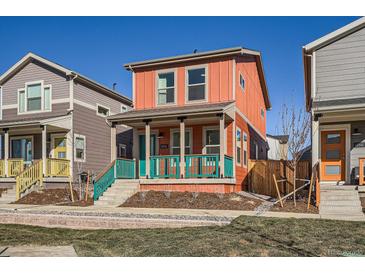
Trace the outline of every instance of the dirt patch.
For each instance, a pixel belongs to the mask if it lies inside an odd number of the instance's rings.
[[[276,204],[275,206],[271,208],[271,211],[282,212],[304,213],[311,213],[318,214],[319,212],[318,208],[311,204],[308,210],[307,207],[307,199],[296,200],[296,207],[294,207],[294,203],[293,200],[288,200],[283,203],[283,207],[280,206],[280,203]]]
[[[131,197],[124,203],[120,207],[154,208],[176,208],[199,209],[208,209],[231,210],[253,210],[262,203],[261,201],[241,196],[237,194],[233,193],[226,194],[206,193],[176,192],[171,192],[150,191],[146,192],[141,192],[137,193]]]
[[[0,188],[0,198],[2,195],[2,193],[7,191],[7,188]]]
[[[47,205],[52,205],[56,204],[61,205],[86,206],[93,205],[93,199],[89,198],[87,202],[78,200],[78,193],[74,189],[73,195],[75,200],[76,201],[72,202],[70,192],[68,189],[46,189],[38,191],[34,191],[23,197],[14,203],[19,204]]]

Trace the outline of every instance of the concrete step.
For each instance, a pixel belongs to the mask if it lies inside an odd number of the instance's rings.
[[[319,209],[320,214],[343,214],[344,216],[349,215],[359,214],[363,214],[362,209],[361,209],[357,207],[333,207],[323,206],[325,207],[320,206]]]
[[[359,197],[355,195],[351,195],[335,196],[322,196],[321,194],[321,202],[326,201],[346,201],[359,200]]]
[[[357,190],[358,185],[335,185],[325,184],[321,184],[320,186],[320,190],[333,190],[337,191],[339,190],[346,191],[350,191]]]

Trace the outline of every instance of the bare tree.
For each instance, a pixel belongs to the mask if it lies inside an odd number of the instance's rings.
[[[291,106],[283,104],[281,112],[281,126],[282,134],[288,135],[288,144],[287,142],[288,149],[288,165],[292,168],[294,172],[293,185],[294,190],[293,195],[294,206],[296,206],[296,193],[297,169],[298,163],[302,156],[303,155],[305,146],[308,145],[309,138],[311,126],[311,119],[309,114],[302,108],[295,107],[294,100]]]

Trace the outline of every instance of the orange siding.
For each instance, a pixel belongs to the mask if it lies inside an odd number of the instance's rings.
[[[135,102],[135,109],[147,109],[156,107],[156,88],[155,84],[156,74],[158,70],[167,68],[172,69],[176,69],[177,77],[177,83],[175,83],[177,90],[177,97],[176,99],[177,105],[181,106],[185,105],[185,67],[195,65],[204,65],[208,64],[208,78],[207,82],[208,88],[207,96],[210,103],[214,103],[233,100],[232,89],[232,60],[225,58],[227,59],[215,59],[203,62],[205,63],[200,62],[188,63],[171,67],[160,67],[152,70],[140,71],[135,71],[135,90],[136,97]]]
[[[243,137],[242,140],[242,145],[241,143],[242,151],[242,164],[240,165],[235,164],[236,168],[236,191],[239,191],[244,189],[244,185],[247,174],[247,167],[243,167],[243,147],[244,149],[243,142]],[[241,129],[242,131],[242,138],[244,133],[248,134],[247,135],[247,159],[251,158],[250,157],[250,135],[247,123],[237,114],[236,115],[236,127]]]
[[[257,68],[257,63],[253,57],[241,57],[237,59],[236,72],[236,106],[249,120],[260,132],[262,135],[266,136],[266,111],[264,99],[259,79]],[[245,79],[245,89],[243,93],[240,86],[239,79],[240,71]],[[264,119],[261,118],[261,109],[264,109],[265,115]]]

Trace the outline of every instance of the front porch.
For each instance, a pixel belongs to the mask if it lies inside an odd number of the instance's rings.
[[[26,120],[19,122],[4,122],[0,124],[3,133],[1,137],[0,182],[1,185],[11,187],[15,184],[18,199],[22,193],[37,183],[43,184],[43,182],[56,182],[67,183],[72,175],[72,170],[71,157],[72,153],[71,120],[70,115],[62,116],[39,120]]]

